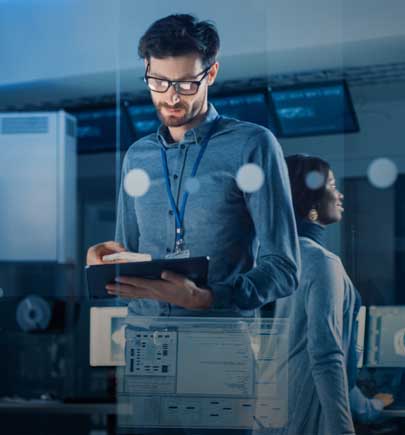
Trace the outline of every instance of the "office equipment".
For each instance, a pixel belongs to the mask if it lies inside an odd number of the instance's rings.
[[[160,121],[157,115],[155,106],[151,103],[147,104],[133,104],[128,107],[128,113],[132,121],[136,134],[136,139],[139,139],[151,133],[156,133],[158,128],[160,124]]]
[[[283,137],[296,137],[310,135],[315,135],[345,133],[355,132],[359,131],[359,126],[351,100],[348,88],[345,82],[341,82],[309,83],[272,88],[271,95],[279,130],[279,135]]]
[[[240,93],[238,94],[218,96],[213,96],[208,99],[212,102],[220,115],[235,118],[241,120],[255,123],[267,127],[276,135],[278,134],[276,122],[273,111],[271,109],[268,103],[267,91],[261,91]]]
[[[394,389],[393,393],[394,397],[394,402],[383,410],[383,416],[388,417],[398,417],[405,418],[405,370],[403,370],[400,376],[400,380],[398,388]]]
[[[405,306],[370,306],[368,314],[368,319],[366,347],[366,365],[369,367],[405,367]]]
[[[106,285],[114,282],[115,278],[119,276],[130,276],[141,277],[149,279],[161,279],[161,275],[163,271],[171,271],[186,276],[198,285],[202,286],[206,284],[208,272],[208,267],[209,257],[191,257],[193,258],[175,259],[157,260],[116,264],[105,264],[90,266],[86,266],[86,270],[89,296],[92,298],[106,298],[111,297],[106,290]]]
[[[403,367],[405,367],[405,343],[404,339],[405,327],[405,306],[370,306],[364,314],[366,318],[366,327],[364,337],[364,366],[370,369],[362,373],[370,377],[361,382],[365,388],[371,390],[367,393],[370,397],[379,392],[393,394],[394,398],[394,403],[388,407],[383,409],[381,416],[386,417],[394,417],[405,418],[405,379]],[[359,347],[360,334],[358,334],[357,343],[357,351]],[[364,328],[364,319],[359,324],[359,330],[362,323]],[[363,315],[361,311],[364,307],[362,307],[358,316]]]
[[[271,129],[277,135],[276,126],[276,122],[274,118],[274,114],[270,111],[268,100],[267,91],[260,90],[253,92],[247,92],[234,94],[210,96],[209,100],[215,107],[220,115],[234,118],[245,121],[253,122]],[[133,104],[129,106],[128,111],[132,119],[133,125],[136,131],[136,138],[138,139],[148,134],[156,132],[160,124],[154,105],[150,104]]]
[[[114,366],[125,365],[124,349],[125,343],[125,320],[128,310],[125,305],[120,307],[91,307],[90,312],[90,365],[94,367],[99,366]]]
[[[20,302],[17,308],[16,315],[16,319],[19,326],[23,331],[31,331],[44,330],[48,327],[51,320],[52,313],[50,304],[43,298],[37,295],[29,295]]]
[[[119,151],[127,149],[135,139],[133,135],[132,128],[129,124],[124,112],[127,108],[123,107],[118,113],[117,107],[113,105],[104,106],[100,106],[76,108],[68,111],[77,118],[77,149],[79,154],[87,153]]]
[[[92,307],[91,312],[92,331],[90,347],[92,354],[91,361],[96,364],[105,363],[117,365],[117,389],[119,406],[123,406],[126,412],[117,416],[120,433],[143,427],[168,428],[185,427],[219,429],[275,428],[284,426],[287,418],[287,368],[284,364],[287,358],[288,340],[288,322],[281,319],[195,317],[155,317],[134,316],[124,319],[126,307]],[[105,336],[116,343],[121,343],[121,350],[114,355],[113,347],[106,342]]]
[[[0,169],[0,202],[2,209],[0,216],[0,262],[20,262],[24,261],[68,263],[74,262],[76,255],[76,124],[74,118],[62,111],[54,112],[0,113],[0,146],[1,150]]]

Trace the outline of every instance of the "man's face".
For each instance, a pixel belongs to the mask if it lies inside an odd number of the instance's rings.
[[[165,93],[151,92],[151,98],[157,110],[158,115],[162,123],[168,127],[178,127],[186,125],[193,121],[200,113],[204,113],[207,108],[207,94],[208,86],[214,82],[217,70],[217,64],[215,64],[206,77],[202,81],[197,93],[194,95],[184,95],[178,94],[172,85]],[[151,58],[149,64],[148,75],[151,76],[174,81],[179,80],[200,80],[203,74],[199,74],[205,69],[199,56],[193,54],[184,56],[170,57],[162,59]]]

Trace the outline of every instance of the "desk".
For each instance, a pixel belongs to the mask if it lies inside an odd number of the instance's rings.
[[[24,413],[71,414],[81,414],[90,415],[94,414],[105,415],[116,415],[118,410],[118,405],[114,403],[65,403],[60,401],[46,400],[42,401],[38,400],[33,401],[29,400],[23,400],[19,401],[0,401],[0,413]]]
[[[81,419],[78,423],[72,421],[72,416],[83,416],[78,418],[85,419],[87,414],[89,422],[91,416],[99,416],[106,419],[103,425],[102,430],[111,435],[117,435],[117,427],[115,417],[118,413],[130,412],[130,408],[125,404],[117,403],[66,403],[59,401],[53,401],[27,400],[25,401],[0,401],[0,419],[2,431],[5,427],[7,435],[17,435],[31,433],[41,433],[41,435],[54,435],[56,432],[59,435],[88,435],[94,428],[94,423],[85,425]],[[3,414],[8,414],[11,421],[4,423],[3,418]],[[26,419],[22,418],[16,420],[16,414],[23,414],[27,415]],[[177,434],[177,429],[170,429],[167,433]],[[21,429],[21,426],[16,427],[17,423],[28,424]],[[38,423],[38,419],[43,420]],[[51,417],[55,420],[50,421]],[[169,432],[171,430],[175,432]]]
[[[381,414],[383,417],[396,418],[405,418],[405,407],[397,408],[393,407],[395,408],[389,409],[384,409]]]
[[[56,432],[59,435],[88,435],[92,429],[101,429],[110,434],[116,434],[116,416],[122,409],[125,413],[125,408],[121,404],[109,403],[65,403],[61,401],[51,400],[2,400],[0,403],[0,418],[2,430],[7,429],[3,432],[12,435],[16,435],[34,433],[40,433],[43,435],[54,435]]]

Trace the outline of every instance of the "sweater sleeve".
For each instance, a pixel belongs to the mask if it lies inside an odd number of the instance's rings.
[[[359,388],[356,386],[351,389],[350,394],[350,405],[354,420],[363,423],[371,423],[377,420],[381,416],[381,412],[384,406],[382,401],[378,399],[374,398],[369,398],[365,397]]]
[[[345,291],[344,284],[344,277],[341,263],[335,259],[320,254],[313,265],[316,269],[316,279],[309,287],[305,303],[308,320],[308,349],[310,361],[310,367],[322,408],[329,435],[354,434],[354,428],[350,410],[348,385],[345,364],[345,359],[342,341],[344,298]]]

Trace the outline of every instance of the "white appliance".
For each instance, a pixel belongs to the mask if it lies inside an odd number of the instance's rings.
[[[75,262],[76,250],[76,119],[63,111],[51,112],[0,113],[0,262],[20,262],[24,261],[68,263]]]

